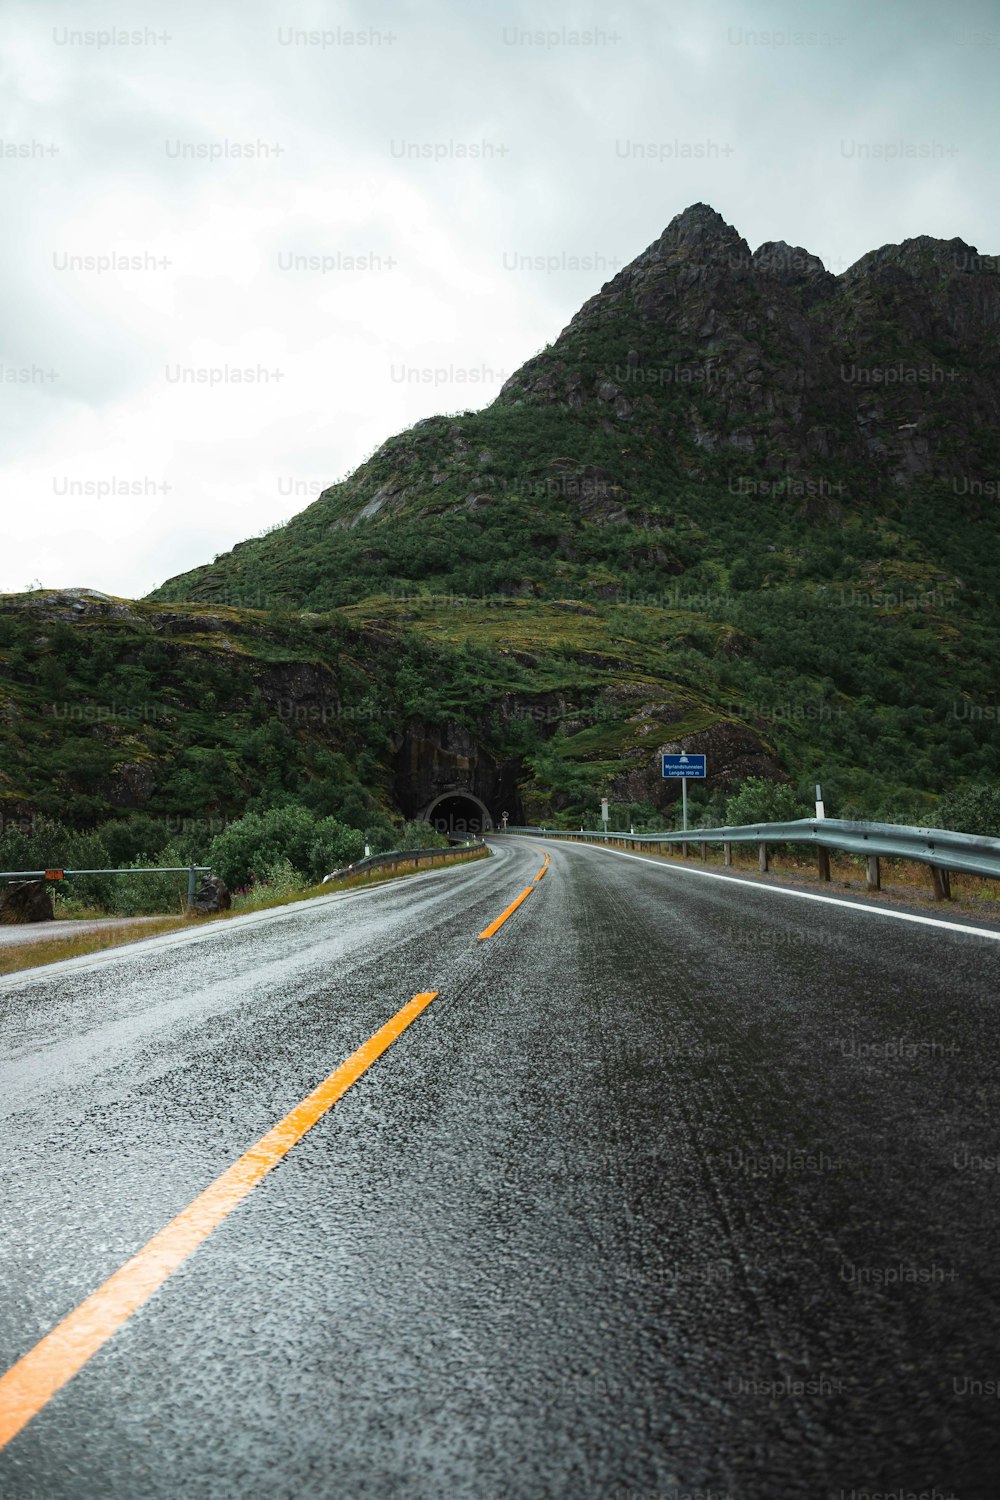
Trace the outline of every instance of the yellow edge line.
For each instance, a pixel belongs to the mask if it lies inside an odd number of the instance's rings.
[[[492,937],[499,929],[512,915],[534,890],[534,885],[529,885],[505,910],[499,917],[478,935],[477,942]]]
[[[364,1073],[440,992],[419,993],[114,1274],[0,1377],[0,1449],[4,1448],[151,1296]]]

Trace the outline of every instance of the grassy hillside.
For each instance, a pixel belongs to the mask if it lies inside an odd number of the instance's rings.
[[[658,752],[677,747],[707,753],[711,777],[695,797],[710,801],[749,774],[824,784],[830,812],[890,817],[932,816],[934,799],[949,786],[994,781],[1000,772],[1000,517],[1000,281],[963,242],[920,239],[879,249],[837,278],[805,251],[777,243],[751,250],[711,209],[696,204],[582,308],[552,346],[526,363],[486,410],[428,419],[396,437],[286,525],[164,585],[145,604],[43,593],[0,600],[0,806],[93,821],[137,806],[171,818],[206,809],[219,817],[293,798],[359,826],[376,815],[416,816],[436,788],[469,784],[498,816],[592,818],[601,794],[641,816],[667,811],[677,789],[659,779]]]

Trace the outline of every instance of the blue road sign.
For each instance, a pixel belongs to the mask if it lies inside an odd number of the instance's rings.
[[[674,754],[662,754],[662,774],[664,778],[688,778],[701,779],[706,777],[706,755]]]

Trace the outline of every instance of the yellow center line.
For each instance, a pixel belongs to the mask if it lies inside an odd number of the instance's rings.
[[[541,869],[535,877],[533,883],[523,890],[517,898],[502,912],[500,916],[478,935],[477,941],[481,941],[492,937],[513,914],[532,892],[545,873],[550,863],[550,856],[545,852],[545,861]]]
[[[528,885],[520,894],[505,910],[500,916],[478,935],[478,942],[492,937],[513,914],[534,890],[535,885]]]
[[[90,1359],[110,1339],[368,1069],[440,992],[418,993],[326,1079],[61,1322],[0,1378],[0,1449],[4,1448]]]

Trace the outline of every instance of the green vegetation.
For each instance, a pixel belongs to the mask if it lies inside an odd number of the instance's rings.
[[[432,418],[397,436],[290,522],[166,583],[144,603],[38,594],[0,599],[0,820],[44,815],[100,835],[119,858],[170,848],[199,856],[241,818],[311,817],[309,846],[261,842],[244,874],[274,873],[285,858],[304,878],[353,833],[381,848],[428,799],[401,790],[407,768],[455,734],[502,770],[528,822],[591,822],[602,794],[635,823],[671,822],[677,788],[659,781],[656,752],[677,742],[708,755],[711,784],[690,794],[695,817],[723,822],[727,798],[751,778],[792,786],[767,805],[811,807],[811,784],[821,781],[829,815],[934,824],[946,813],[979,829],[998,826],[988,797],[1000,778],[1000,516],[997,511],[1000,282],[956,271],[954,242],[914,241],[839,278],[751,275],[731,268],[740,241],[702,204],[648,257],[616,278],[481,411]],[[940,362],[955,379],[870,388],[844,380],[842,370],[899,361],[916,369]]]
[[[364,835],[333,818],[318,818],[306,808],[296,805],[286,805],[261,813],[247,813],[214,838],[208,850],[207,861],[231,890],[257,883],[276,884],[284,883],[312,884],[322,880],[323,874],[364,855]]]
[[[106,822],[92,832],[82,832],[40,817],[29,828],[9,827],[0,834],[0,869],[24,872],[56,868],[139,870],[152,865],[183,867],[193,863],[209,865],[233,892],[235,910],[258,909],[262,895],[269,905],[277,899],[296,899],[334,869],[363,857],[366,833],[329,818],[320,818],[300,804],[286,804],[263,813],[248,813],[209,839],[206,826],[200,833],[190,830],[179,841],[164,842],[163,825],[143,815]],[[187,872],[180,874],[135,874],[72,876],[53,890],[59,917],[82,918],[97,915],[135,916],[187,910]],[[448,847],[448,839],[426,822],[412,821],[395,830],[386,822],[367,834],[372,852]]]
[[[738,825],[769,822],[787,822],[810,816],[814,809],[804,803],[793,789],[788,785],[772,783],[759,778],[749,778],[727,802],[725,820],[726,826],[734,827]]]
[[[990,837],[1000,837],[1000,787],[993,785],[983,786],[970,786],[948,794],[942,798],[937,810],[938,816],[937,826],[945,827],[958,832]]]
[[[326,874],[364,857],[365,834],[332,818],[318,818],[305,807],[290,803],[262,814],[249,812],[214,838],[207,851],[207,862],[232,890],[258,885],[301,887],[320,882]],[[413,821],[396,834],[381,826],[374,844],[370,844],[373,853],[395,850],[448,847],[448,839],[427,823]]]

